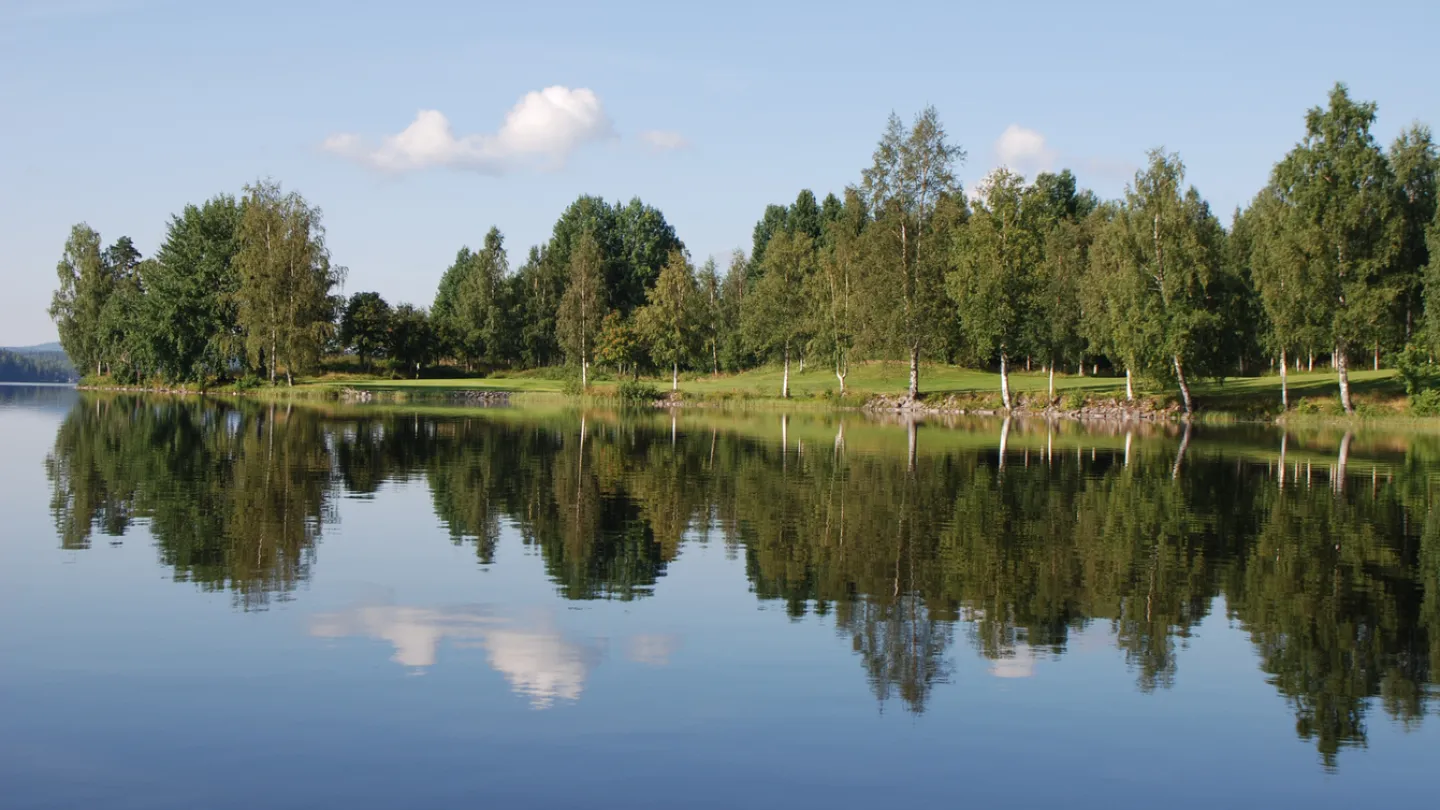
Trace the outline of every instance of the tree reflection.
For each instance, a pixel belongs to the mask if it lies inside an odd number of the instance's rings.
[[[570,415],[530,417],[514,412],[425,417],[380,409],[324,410],[261,404],[84,396],[65,418],[47,464],[57,536],[63,548],[86,549],[96,535],[117,541],[142,522],[175,578],[230,592],[247,609],[290,594],[307,576],[337,496],[374,497],[396,482],[423,483],[452,542],[473,545],[479,563],[491,566],[507,532],[536,551],[559,594],[568,599],[637,599],[652,595],[687,545],[718,536],[739,554],[756,598],[781,602],[791,619],[819,615],[850,643],[877,700],[924,712],[937,686],[953,679],[956,632],[1001,677],[1025,676],[1037,658],[1063,656],[1077,631],[1108,631],[1143,691],[1166,689],[1184,677],[1184,647],[1202,620],[1220,608],[1251,636],[1266,677],[1294,709],[1298,731],[1333,765],[1340,749],[1366,743],[1366,716],[1378,705],[1392,718],[1414,725],[1428,712],[1440,647],[1430,640],[1440,621],[1440,526],[1430,474],[1440,447],[1420,439],[1392,449],[1351,436],[1228,434],[1224,443],[1195,432],[1135,427],[1087,433],[1069,425],[986,424],[983,433],[821,418]]]

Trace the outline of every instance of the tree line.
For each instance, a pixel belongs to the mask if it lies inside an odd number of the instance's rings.
[[[58,543],[84,549],[98,537],[125,538],[136,521],[145,521],[160,563],[200,589],[232,593],[238,607],[254,609],[299,590],[319,563],[342,496],[381,496],[396,481],[424,481],[441,528],[434,539],[469,546],[483,565],[498,564],[501,542],[521,542],[535,552],[559,596],[574,600],[650,598],[690,544],[716,543],[745,563],[743,587],[792,616],[826,615],[853,650],[875,698],[923,712],[963,644],[991,663],[1066,655],[1077,633],[1096,630],[1113,640],[1143,691],[1164,690],[1186,676],[1183,646],[1208,615],[1223,608],[1251,640],[1266,681],[1293,707],[1296,730],[1333,765],[1342,749],[1366,744],[1366,718],[1381,713],[1414,726],[1433,713],[1440,630],[1440,529],[1429,479],[1440,445],[1424,436],[1394,448],[1352,446],[1298,435],[1256,447],[1136,426],[1130,439],[1032,423],[1008,427],[1008,443],[951,444],[957,433],[921,427],[907,454],[904,430],[853,420],[766,418],[760,431],[743,417],[681,419],[659,414],[622,418],[603,412],[493,419],[473,414],[430,418],[373,408],[327,411],[273,403],[88,395],[64,418],[47,464]]]
[[[0,348],[0,382],[62,383],[73,382],[76,377],[75,370],[62,352],[21,353]]]
[[[919,397],[924,362],[961,363],[998,370],[1003,403],[1011,407],[1010,370],[1039,367],[1055,372],[1124,375],[1132,399],[1136,376],[1174,386],[1188,413],[1192,381],[1273,371],[1280,373],[1282,405],[1289,406],[1287,372],[1328,361],[1335,371],[1343,406],[1352,411],[1348,371],[1355,362],[1375,365],[1408,352],[1429,361],[1440,341],[1440,217],[1436,204],[1437,149],[1429,128],[1415,123],[1385,150],[1372,133],[1377,110],[1337,83],[1325,104],[1307,111],[1299,142],[1274,166],[1267,185],[1225,225],[1188,178],[1180,155],[1152,149],[1120,199],[1102,200],[1066,170],[1025,178],[1002,167],[967,193],[955,178],[966,152],[950,141],[934,107],[924,109],[908,124],[892,114],[868,165],[840,195],[801,191],[791,205],[769,205],[755,226],[749,251],[736,250],[723,270],[712,257],[698,267],[661,212],[637,199],[623,205],[584,195],[562,213],[549,238],[512,271],[501,231],[491,227],[478,251],[463,247],[443,275],[431,306],[391,305],[373,291],[329,299],[343,274],[330,269],[316,210],[274,191],[238,203],[223,196],[174,219],[166,243],[154,261],[143,262],[125,238],[104,251],[90,229],[77,225],[60,266],[61,286],[52,309],[67,349],[83,368],[175,380],[255,371],[272,380],[312,370],[324,351],[348,351],[364,366],[418,375],[438,363],[467,371],[569,365],[586,386],[597,367],[618,375],[666,374],[676,388],[681,371],[719,374],[774,363],[783,369],[780,394],[787,397],[792,365],[832,368],[842,394],[853,359],[901,360],[909,365],[908,396]],[[268,240],[282,225],[301,237],[289,249]],[[167,304],[141,305],[155,293]]]

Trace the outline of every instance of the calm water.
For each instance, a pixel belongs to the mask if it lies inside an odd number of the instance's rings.
[[[1435,674],[1440,668],[1440,440],[1423,437],[1205,429],[1094,430],[1041,424],[882,424],[859,418],[705,414],[646,414],[309,408],[83,395],[64,389],[0,387],[0,802],[5,808],[862,807],[1349,807],[1431,799],[1440,739]]]

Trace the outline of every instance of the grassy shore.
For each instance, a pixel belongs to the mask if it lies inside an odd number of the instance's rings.
[[[826,369],[791,370],[791,400],[779,399],[783,371],[770,367],[728,375],[682,375],[680,390],[685,399],[738,405],[804,407],[858,406],[876,395],[895,396],[905,393],[909,368],[903,363],[864,363],[853,368],[847,380],[847,395],[840,398],[837,378]],[[292,393],[303,395],[348,388],[418,398],[469,390],[493,390],[525,395],[562,395],[574,386],[554,370],[494,374],[486,377],[406,380],[357,375],[330,375],[304,380]],[[1280,380],[1276,374],[1205,382],[1192,387],[1198,410],[1212,418],[1269,419],[1280,415]],[[933,365],[922,368],[921,391],[926,400],[947,402],[971,409],[999,409],[999,374],[950,366]],[[1409,419],[1406,396],[1393,370],[1352,372],[1352,389],[1360,417],[1368,419]],[[1320,420],[1343,417],[1335,375],[1328,370],[1290,374],[1290,409],[1287,418]],[[1059,407],[1075,410],[1083,404],[1124,398],[1124,378],[1068,375],[1056,375],[1055,384]],[[1048,378],[1043,372],[1012,372],[1011,387],[1028,406],[1039,409],[1047,402]],[[1137,386],[1137,395],[1148,399],[1159,408],[1178,402],[1178,391],[1144,384]],[[592,384],[592,394],[603,397],[615,392],[617,381],[602,376]],[[662,392],[670,391],[669,377],[643,380]]]

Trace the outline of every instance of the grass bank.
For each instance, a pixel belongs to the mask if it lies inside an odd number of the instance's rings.
[[[837,378],[827,369],[791,369],[791,399],[779,398],[783,370],[772,367],[725,375],[686,374],[680,381],[680,395],[687,401],[738,408],[816,410],[861,406],[875,396],[901,396],[908,385],[908,367],[902,363],[857,363],[848,377],[846,395],[840,396]],[[393,379],[357,374],[329,374],[300,380],[295,386],[237,388],[233,386],[211,388],[205,393],[273,398],[334,399],[347,389],[366,391],[400,403],[442,400],[464,392],[499,391],[510,393],[515,404],[533,406],[549,400],[571,398],[574,384],[563,370],[543,369],[523,372],[503,372],[483,377]],[[1357,417],[1344,416],[1333,371],[1293,373],[1289,377],[1291,409],[1283,415],[1290,422],[1354,420],[1413,422],[1402,386],[1392,370],[1357,371],[1351,374]],[[1205,382],[1192,387],[1200,417],[1210,421],[1270,420],[1282,415],[1279,376],[1267,375]],[[1124,396],[1124,378],[1069,375],[1055,376],[1056,401],[1048,399],[1048,377],[1043,372],[1012,372],[1011,385],[1023,407],[1037,410],[1051,404],[1071,412],[1092,403],[1121,400]],[[998,373],[941,365],[928,365],[921,370],[922,395],[926,401],[972,412],[1001,409]],[[1179,393],[1153,385],[1140,384],[1136,394],[1157,410],[1176,407]],[[602,375],[592,384],[591,398],[614,397],[620,382]],[[669,377],[643,379],[663,395],[671,390]],[[103,380],[86,380],[95,388],[111,387]]]

